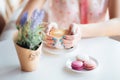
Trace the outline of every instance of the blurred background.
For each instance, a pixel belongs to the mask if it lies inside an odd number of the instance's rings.
[[[19,15],[20,13],[23,9],[28,1],[29,0],[0,0],[0,35],[1,39],[0,40],[4,38],[9,36],[13,29],[14,28],[9,26],[13,24],[8,24],[12,22],[9,21],[15,21]],[[120,41],[120,37],[116,36],[118,37],[111,37],[113,38]],[[112,4],[113,3],[117,3],[115,2],[118,1],[120,1],[120,0],[114,0],[116,1],[113,0]],[[112,7],[111,5],[112,8],[110,9],[114,9],[113,5]],[[113,16],[115,15],[111,16],[109,17],[115,17]],[[3,35],[1,35],[2,32]],[[112,13],[114,12],[109,12]]]
[[[14,14],[19,13],[20,13],[20,12],[28,0],[0,0],[0,35],[2,31],[5,26],[11,19],[11,18],[13,15]],[[15,15],[13,16],[18,17],[16,16],[20,14],[18,14],[15,16]],[[22,5],[22,6],[21,7],[21,5]],[[18,10],[19,10],[19,11],[18,12]]]

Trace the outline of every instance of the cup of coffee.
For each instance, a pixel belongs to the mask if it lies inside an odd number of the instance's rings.
[[[52,31],[51,29],[50,35],[54,37],[56,40],[55,48],[58,49],[64,49],[64,45],[63,47],[61,40],[63,37],[63,36],[68,34],[68,30],[62,29],[53,29]]]

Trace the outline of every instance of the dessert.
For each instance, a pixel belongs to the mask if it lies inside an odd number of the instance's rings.
[[[83,68],[83,62],[81,61],[73,61],[71,65],[72,69],[77,70],[82,70]]]
[[[78,70],[76,71],[85,70],[87,71],[95,69],[97,66],[96,60],[95,62],[94,59],[93,59],[87,55],[85,54],[80,54],[76,56],[74,61],[72,61],[71,66],[73,70]]]
[[[84,69],[88,70],[92,70],[96,68],[97,65],[96,65],[95,61],[91,60],[87,61],[85,61],[84,64]]]

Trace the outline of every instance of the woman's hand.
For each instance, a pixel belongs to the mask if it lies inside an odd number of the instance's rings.
[[[46,35],[45,42],[46,46],[51,48],[55,48],[56,40],[57,39],[49,35]]]
[[[68,35],[65,35],[62,40],[62,43],[65,49],[66,48],[67,49],[72,48],[77,45],[80,39],[81,39],[81,35],[80,26],[78,24],[72,23],[74,24],[71,24],[68,31]]]
[[[50,35],[50,32],[53,30],[58,28],[58,25],[55,23],[50,23],[49,25],[48,23],[46,30],[45,29],[46,35],[45,42],[46,46],[47,46],[51,48],[55,48],[55,44],[57,39]]]

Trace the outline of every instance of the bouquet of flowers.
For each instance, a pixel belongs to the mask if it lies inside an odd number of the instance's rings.
[[[23,14],[20,20],[20,24],[18,25],[17,26],[18,31],[17,42],[16,41],[17,45],[18,45],[25,48],[33,50],[35,50],[39,47],[43,40],[44,36],[44,29],[45,29],[43,25],[44,11],[42,10],[34,10],[32,14],[32,16],[28,21],[28,12],[23,13]]]

